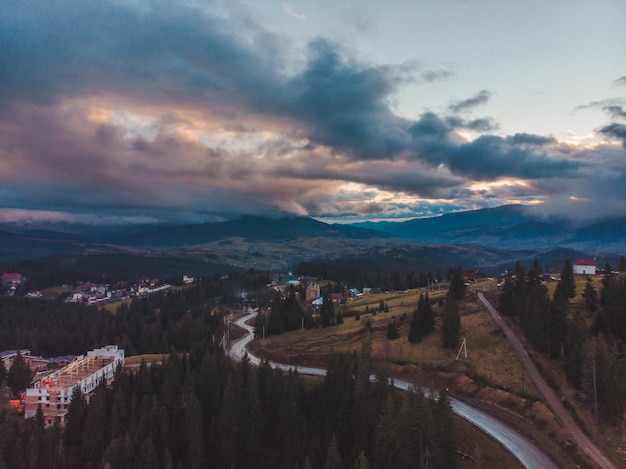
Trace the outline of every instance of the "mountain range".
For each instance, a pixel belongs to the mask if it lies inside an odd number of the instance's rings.
[[[350,262],[377,259],[379,263],[394,263],[402,270],[409,269],[433,271],[452,264],[460,264],[467,268],[479,268],[488,273],[497,273],[518,260],[526,260],[529,264],[536,255],[545,263],[560,263],[564,258],[591,257],[613,261],[626,253],[626,217],[600,220],[586,223],[575,223],[563,218],[543,218],[529,207],[520,205],[507,205],[495,208],[469,211],[400,222],[370,222],[347,225],[326,223],[307,217],[270,218],[250,216],[224,222],[188,225],[139,225],[105,226],[63,223],[0,223],[0,262],[32,259],[53,255],[77,256],[84,255],[128,254],[175,259],[214,266],[228,266],[234,269],[247,268],[280,269],[296,267],[299,262],[319,259]]]

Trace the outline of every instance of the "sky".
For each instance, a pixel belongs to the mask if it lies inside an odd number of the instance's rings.
[[[377,1],[335,0],[145,1],[9,0],[0,3],[0,222],[37,220],[99,223],[208,222],[245,214],[310,216],[325,221],[401,220],[513,203],[533,205],[544,215],[561,215],[584,220],[626,214],[626,4],[623,0],[403,0]]]

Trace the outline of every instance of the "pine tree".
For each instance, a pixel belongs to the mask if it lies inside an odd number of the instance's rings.
[[[198,399],[195,386],[193,380],[188,376],[185,381],[183,392],[181,399],[181,404],[183,415],[185,438],[185,459],[186,463],[185,467],[194,468],[201,468],[205,467],[207,458],[204,441],[204,432],[202,415],[200,403]]]
[[[148,435],[144,440],[140,447],[139,452],[136,458],[136,462],[134,466],[138,469],[150,469],[160,467],[160,463],[158,455],[151,438]],[[185,467],[198,468],[203,467],[199,465],[190,465]]]
[[[572,265],[571,265],[569,260],[566,260],[562,271],[559,283],[556,288],[564,288],[565,297],[568,299],[574,298],[576,294],[576,285],[574,277]]]
[[[329,295],[325,295],[323,301],[320,314],[321,318],[321,323],[322,327],[327,327],[333,324],[335,319],[335,307]]]
[[[408,341],[411,343],[419,343],[421,340],[420,328],[418,320],[418,315],[417,309],[413,311],[411,318],[408,335]]]
[[[388,323],[387,328],[387,339],[390,340],[394,340],[399,338],[400,336],[399,330],[398,330],[395,319]]]
[[[435,323],[435,315],[429,300],[429,295],[426,293],[422,307],[421,314],[419,314],[420,320],[419,318],[420,332],[422,337],[429,335],[433,332]],[[419,302],[418,304],[418,310],[419,308]]]
[[[7,374],[6,383],[15,398],[19,398],[22,392],[31,384],[32,374],[30,367],[21,354],[19,349]]]
[[[448,292],[448,296],[455,300],[459,301],[463,299],[465,295],[465,286],[461,268],[458,267],[453,269],[450,279],[450,283]]]
[[[564,345],[564,369],[568,380],[575,388],[580,388],[581,384],[582,368],[586,345],[588,340],[588,333],[584,318],[577,312],[568,326],[566,338]]]
[[[343,469],[344,467],[338,447],[336,435],[333,433],[330,440],[329,445],[327,452],[327,456],[326,461],[324,465],[324,469]]]
[[[626,404],[626,373],[618,352],[602,335],[588,341],[583,362],[582,381],[582,387],[586,402],[600,420],[613,424],[616,424],[621,421]],[[598,412],[595,412],[596,407]]]
[[[444,347],[449,348],[456,348],[458,345],[460,334],[460,317],[456,300],[450,297],[445,300],[442,324],[442,342]]]
[[[96,388],[91,395],[87,409],[85,420],[83,438],[83,447],[84,459],[90,463],[92,467],[96,467],[102,456],[107,444],[107,438],[106,433],[108,428],[107,415],[107,395],[108,393],[104,379]]]
[[[561,348],[565,340],[565,336],[567,327],[567,313],[568,307],[567,292],[566,288],[560,290],[557,286],[551,303],[548,312],[545,323],[548,343],[549,345],[550,356],[555,359],[561,357]]]
[[[4,385],[5,380],[7,375],[7,371],[2,360],[0,360],[0,389],[2,389]]]
[[[582,296],[583,296],[585,307],[590,311],[595,311],[598,306],[598,296],[593,284],[591,277],[587,277],[584,291]]]

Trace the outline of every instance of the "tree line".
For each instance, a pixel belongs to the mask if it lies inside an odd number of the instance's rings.
[[[410,270],[404,271],[392,270],[386,265],[378,265],[374,259],[367,259],[367,267],[352,264],[344,260],[335,262],[329,261],[301,261],[296,272],[301,275],[308,275],[338,282],[343,284],[360,288],[365,286],[376,287],[386,290],[401,290],[425,287],[436,281],[442,281],[440,272],[435,273]]]
[[[0,296],[0,350],[29,348],[34,355],[41,355],[49,357],[84,353],[88,350],[108,344],[116,344],[125,350],[127,355],[150,353],[168,353],[171,348],[182,351],[186,350],[194,340],[221,334],[222,314],[212,312],[215,306],[240,302],[242,292],[246,292],[248,298],[254,298],[257,303],[267,304],[271,295],[264,289],[270,278],[267,273],[252,270],[244,273],[234,273],[226,277],[216,275],[204,278],[192,286],[138,298],[120,304],[115,313],[85,305]]]
[[[371,348],[367,338],[360,353],[331,356],[324,382],[306,386],[295,372],[284,373],[263,362],[260,367],[252,367],[246,356],[240,364],[233,364],[216,343],[208,342],[187,354],[171,353],[163,365],[142,365],[135,372],[119,369],[110,388],[100,384],[87,402],[77,390],[70,404],[64,431],[55,426],[44,427],[42,413],[24,422],[5,412],[0,413],[0,467],[23,468],[166,468],[293,467],[310,468],[457,467],[454,421],[449,401],[444,392],[436,399],[427,397],[419,390],[407,393],[397,390],[385,375],[370,380]]]
[[[601,282],[602,286],[599,295],[589,277],[582,294],[585,311],[571,311],[570,300],[576,296],[576,283],[570,261],[565,262],[560,279],[551,299],[546,286],[542,281],[542,267],[536,259],[527,273],[519,263],[505,277],[502,291],[499,296],[501,312],[506,315],[517,317],[528,340],[540,351],[561,362],[568,381],[582,393],[584,400],[598,418],[606,422],[615,424],[621,421],[626,405],[626,356],[624,352],[624,342],[626,338],[626,278],[612,275],[610,265],[606,264]]]

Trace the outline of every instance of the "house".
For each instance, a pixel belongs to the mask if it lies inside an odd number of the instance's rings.
[[[2,285],[3,287],[8,286],[17,286],[23,283],[25,279],[21,274],[17,273],[6,273],[2,274]]]
[[[286,279],[286,283],[289,285],[296,286],[296,287],[300,285],[300,277],[298,276],[288,275]]]
[[[331,301],[335,304],[343,304],[345,303],[345,299],[343,295],[340,293],[331,293],[330,298],[331,296]]]
[[[5,369],[8,371],[12,365],[12,364],[18,353],[18,350],[6,350],[0,352],[0,360],[2,360]],[[19,352],[21,356],[25,359],[31,355],[31,351],[28,349],[20,349]]]
[[[592,275],[596,275],[596,259],[577,259],[573,267],[573,274]]]
[[[90,395],[100,382],[104,381],[108,384],[113,380],[116,367],[124,362],[124,350],[118,349],[117,345],[109,345],[102,348],[89,351],[86,356],[81,356],[66,366],[43,377],[33,383],[31,387],[26,390],[24,406],[24,414],[25,418],[35,417],[39,406],[41,407],[46,425],[58,424],[64,426],[69,405],[75,388],[79,388],[88,401]]]
[[[19,352],[23,359],[29,366],[33,373],[46,370],[49,360],[40,356],[35,356],[31,355],[31,351],[28,349],[21,349]],[[0,358],[7,372],[11,367],[18,353],[18,350],[8,350],[0,352]]]

